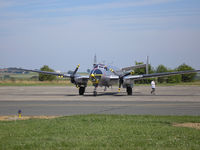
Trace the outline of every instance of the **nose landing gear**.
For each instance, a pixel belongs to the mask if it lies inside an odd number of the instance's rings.
[[[97,96],[97,92],[96,89],[97,91],[97,86],[95,86],[93,93],[94,96]]]

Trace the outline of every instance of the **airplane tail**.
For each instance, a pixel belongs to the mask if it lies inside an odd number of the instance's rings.
[[[139,64],[141,65],[137,65],[123,68],[121,70],[125,72],[139,68],[145,68],[146,66],[146,64]]]
[[[121,70],[125,72],[136,69],[141,68],[146,68],[146,74],[150,74],[148,73],[149,67],[149,56],[147,56],[146,64],[141,64],[133,66],[122,68]]]

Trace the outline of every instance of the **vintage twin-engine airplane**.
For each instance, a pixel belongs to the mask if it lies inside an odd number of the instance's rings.
[[[65,74],[53,72],[42,71],[38,70],[21,69],[17,69],[20,70],[34,72],[51,75],[57,75],[55,76],[70,78],[72,83],[78,87],[79,89],[79,95],[84,95],[85,91],[85,89],[87,86],[88,80],[89,80],[93,83],[94,89],[93,93],[95,97],[97,94],[96,90],[98,86],[102,87],[103,86],[106,88],[119,83],[119,87],[118,91],[119,93],[122,85],[126,90],[128,95],[132,95],[132,90],[134,82],[134,80],[139,80],[147,78],[158,77],[175,75],[180,74],[186,74],[191,73],[200,72],[200,70],[181,71],[175,72],[156,73],[150,74],[146,74],[138,75],[134,75],[134,71],[133,70],[137,68],[142,68],[146,66],[146,70],[148,70],[148,63],[145,65],[138,65],[120,69],[122,70],[115,70],[111,67],[109,67],[103,64],[95,64],[94,63],[93,68],[88,76],[82,76],[78,74],[77,73],[78,69],[80,65],[78,65],[72,74]]]

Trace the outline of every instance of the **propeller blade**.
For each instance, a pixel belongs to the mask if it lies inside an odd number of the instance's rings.
[[[134,75],[134,73],[136,72],[132,71],[130,72],[129,72],[123,75],[122,77],[125,77],[129,75]]]
[[[123,75],[120,75],[117,73],[111,68],[109,70],[116,75],[119,76],[119,85],[118,92],[120,92],[122,84],[123,84],[123,78],[129,75],[133,75],[134,73],[134,71],[129,72]]]
[[[115,72],[112,68],[108,69],[113,73],[118,76],[121,76],[119,74]]]
[[[75,84],[76,84],[75,80],[74,77],[75,79],[75,74],[76,74],[80,66],[80,64],[78,65],[77,66],[75,70],[71,75],[70,78],[71,78],[71,82]]]
[[[75,70],[72,75],[73,76],[76,74],[80,66],[80,64],[78,65],[77,66]]]
[[[119,82],[119,86],[118,91],[119,93],[121,89],[121,85],[123,84],[123,79],[121,80],[120,78]]]

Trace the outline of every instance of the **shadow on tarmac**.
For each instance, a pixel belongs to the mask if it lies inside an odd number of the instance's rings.
[[[200,96],[200,94],[197,95],[191,94],[186,95],[182,94],[183,95],[179,94],[175,95],[176,94],[168,94],[170,95],[162,94],[164,95],[160,94],[153,95],[149,94],[144,94],[137,92],[138,93],[133,93],[133,95],[127,95],[127,93],[125,92],[119,92],[121,93],[115,92],[99,92],[98,91],[97,96],[145,96],[150,97],[148,96],[156,97],[160,96],[165,97],[171,97],[169,96],[174,97],[184,96],[189,97]],[[11,94],[9,95],[24,96],[35,96],[40,97],[53,96],[51,97],[56,96],[71,96],[69,97],[81,96],[78,93],[76,94]],[[87,92],[82,96],[89,97],[93,97],[91,96],[95,97],[94,96],[92,92]]]

